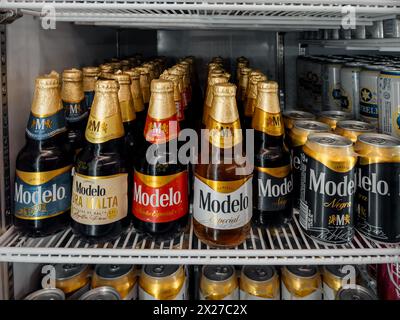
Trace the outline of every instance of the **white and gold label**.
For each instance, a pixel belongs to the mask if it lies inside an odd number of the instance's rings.
[[[199,223],[204,226],[216,229],[227,230],[239,228],[244,226],[251,220],[252,214],[252,177],[249,176],[239,180],[229,181],[217,181],[206,179],[196,175],[194,185],[194,193],[193,210],[194,218]]]
[[[91,177],[75,173],[73,180],[73,185],[71,211],[71,217],[78,223],[89,225],[100,225],[109,224],[118,221],[127,216],[128,204],[127,194],[128,184],[128,174],[119,174],[108,176]]]

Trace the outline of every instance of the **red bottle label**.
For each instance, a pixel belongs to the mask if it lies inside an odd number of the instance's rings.
[[[135,217],[145,222],[162,223],[174,221],[180,218],[188,213],[188,175],[187,171],[180,172],[172,175],[162,176],[153,176],[141,174],[135,170],[134,175],[134,183],[133,206],[132,212]]]
[[[155,119],[148,116],[147,117],[144,132],[146,140],[151,143],[161,144],[173,139],[177,138],[179,130],[179,126],[176,114],[171,117],[166,119]]]

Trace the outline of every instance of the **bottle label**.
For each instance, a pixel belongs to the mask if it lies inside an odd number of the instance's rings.
[[[123,123],[124,122],[128,122],[132,121],[136,119],[135,111],[134,109],[133,102],[130,100],[126,100],[124,101],[120,101],[120,106],[122,118]]]
[[[227,181],[221,181],[209,180],[196,175],[194,183],[194,189],[193,214],[196,221],[204,226],[216,229],[227,230],[239,228],[244,226],[251,220],[252,214],[252,177],[250,176],[239,180]]]
[[[236,145],[242,142],[242,131],[240,125],[240,121],[238,120],[232,123],[222,123],[215,121],[210,115],[207,120],[206,126],[209,130],[209,140],[211,144],[218,148],[231,148]]]
[[[26,132],[29,138],[36,140],[44,140],[52,137],[62,132],[66,131],[65,117],[65,113],[63,109],[62,109],[51,115],[39,116],[35,115],[31,112],[28,122]]]
[[[314,291],[308,295],[304,296],[300,296],[296,294],[289,291],[284,282],[285,281],[281,281],[282,293],[281,301],[282,300],[322,300],[322,293],[321,288],[315,288],[315,291]]]
[[[86,140],[92,143],[103,143],[113,139],[121,138],[124,134],[124,130],[122,122],[121,113],[119,112],[108,117],[100,119],[96,118],[92,113],[89,116],[88,122],[85,133]]]
[[[86,91],[84,92],[85,98],[85,103],[87,110],[90,110],[91,107],[94,99],[95,91]]]
[[[145,134],[145,138],[148,142],[158,144],[166,143],[166,142],[177,138],[179,130],[179,125],[177,119],[176,114],[169,118],[161,119],[162,120],[151,118],[148,114],[146,121],[144,132]]]
[[[67,121],[68,122],[72,122],[72,123],[81,121],[82,120],[88,116],[88,112],[86,106],[85,100],[83,99],[82,101],[77,103],[73,102],[67,102],[63,101],[63,104],[65,112],[65,117]]]
[[[79,223],[89,225],[100,225],[109,224],[118,221],[127,216],[128,205],[127,200],[128,178],[128,174],[117,174],[109,176],[101,176],[93,177],[75,173],[73,180],[72,199],[71,215],[74,220]]]
[[[239,294],[240,298],[240,300],[279,300],[279,290],[276,297],[269,298],[258,296],[253,295],[245,291],[241,290],[240,290]]]
[[[134,175],[133,214],[139,219],[146,222],[161,223],[174,221],[182,217],[188,213],[188,175],[187,171],[180,172],[172,175],[162,176],[154,176],[141,174],[135,170]]]
[[[257,108],[253,123],[253,127],[255,130],[260,131],[272,136],[280,136],[284,134],[284,128],[281,113],[269,113]]]
[[[161,300],[188,300],[188,295],[187,290],[186,279],[180,290],[175,296],[174,298],[170,299],[166,299],[166,297],[161,298],[163,299],[158,299]],[[139,286],[139,300],[158,300],[152,295],[146,292],[143,288]]]
[[[15,190],[14,201],[15,216],[20,219],[33,220],[37,220],[49,218],[62,214],[70,209],[71,191],[71,166],[67,166],[62,168],[50,171],[42,172],[29,172],[16,170]]]
[[[293,180],[291,172],[291,166],[289,165],[273,168],[267,168],[255,167],[254,175],[255,189],[257,192],[257,197],[254,199],[258,202],[255,205],[258,210],[265,211],[278,211],[286,209],[287,207],[291,205],[291,195],[293,187]]]

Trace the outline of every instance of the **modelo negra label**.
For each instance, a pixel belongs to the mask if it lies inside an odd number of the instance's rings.
[[[15,215],[17,218],[29,220],[37,220],[54,217],[69,210],[71,201],[71,166],[67,166],[59,169],[43,172],[29,172],[16,170],[14,205]]]
[[[258,190],[254,195],[255,207],[261,211],[278,211],[286,209],[291,203],[291,194],[293,187],[293,183],[290,165],[273,168],[265,168],[255,167],[253,180],[254,186],[254,190]]]
[[[373,164],[358,165],[356,177],[357,182],[356,209],[358,218],[357,229],[368,237],[383,242],[400,242],[400,163],[371,163]]]
[[[329,168],[320,162],[302,153],[302,162],[301,190],[300,205],[300,223],[308,235],[323,242],[334,243],[338,244],[342,243],[346,243],[351,240],[354,234],[354,220],[353,211],[356,186],[355,175],[355,169],[345,172],[337,172]]]
[[[65,110],[65,117],[68,122],[77,122],[82,120],[88,116],[88,112],[86,106],[85,99],[81,100],[83,101],[77,103],[75,102],[67,102],[63,101],[63,105]]]

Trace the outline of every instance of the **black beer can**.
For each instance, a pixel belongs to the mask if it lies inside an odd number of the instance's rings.
[[[354,201],[356,188],[355,169],[357,158],[353,150],[352,141],[347,138],[332,133],[316,133],[308,136],[307,142],[303,147],[301,170],[300,211],[300,223],[306,235],[319,242],[331,244],[342,244],[350,242],[354,235]]]
[[[399,181],[400,177],[400,139],[385,134],[369,133],[360,135],[355,147],[355,151],[359,154],[359,158],[357,166],[357,184],[356,203],[357,229],[368,238],[378,242],[389,243],[400,243],[400,185]]]

